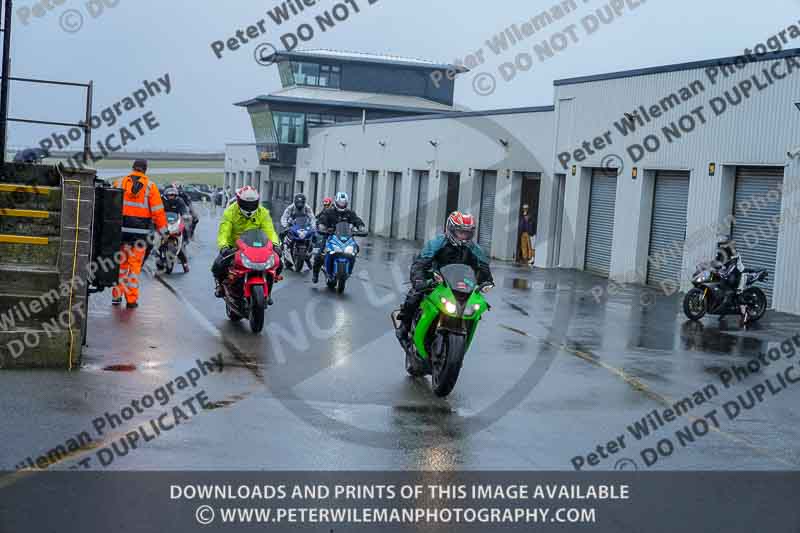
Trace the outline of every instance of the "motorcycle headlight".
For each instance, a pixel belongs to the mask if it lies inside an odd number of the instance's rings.
[[[354,246],[350,245],[349,245],[344,248],[344,253],[348,255],[353,255],[355,254],[355,250]]]
[[[332,248],[333,253],[344,253],[344,249],[341,246],[337,245],[333,245]]]
[[[242,253],[240,255],[243,266],[251,270],[256,271],[263,271],[274,266],[274,256],[270,256],[269,260],[264,263],[260,263],[251,261],[246,255]]]
[[[441,301],[441,302],[444,306],[445,310],[448,314],[452,315],[456,314],[457,310],[456,304],[443,297],[442,296]]]
[[[306,237],[307,233],[305,230],[302,230],[298,231],[298,237],[302,239],[303,239]]]
[[[708,271],[704,271],[697,276],[694,281],[697,283],[703,283],[709,281],[711,277],[711,273]]]
[[[471,306],[467,306],[465,309],[464,316],[470,316],[474,315],[477,311],[479,311],[481,307],[480,304],[475,304]]]

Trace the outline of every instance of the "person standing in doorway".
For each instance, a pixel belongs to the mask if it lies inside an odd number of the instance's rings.
[[[519,238],[517,253],[518,261],[528,264],[532,264],[534,259],[534,245],[535,231],[533,223],[529,214],[529,206],[526,204],[522,206],[518,226],[518,240]]]

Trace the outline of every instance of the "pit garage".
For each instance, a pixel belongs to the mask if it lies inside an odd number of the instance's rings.
[[[497,171],[484,171],[481,176],[480,189],[480,207],[478,225],[478,244],[486,250],[490,252],[493,232],[494,228],[495,210],[497,183]]]
[[[682,274],[683,251],[686,238],[689,191],[689,172],[675,171],[659,171],[655,174],[650,235],[646,283],[650,285],[664,288],[680,286]]]
[[[614,229],[617,183],[617,169],[600,169],[596,168],[592,170],[584,269],[601,276],[608,277],[610,270]]]
[[[778,247],[778,225],[774,223],[781,213],[784,167],[765,167],[743,166],[736,169],[733,212],[734,218],[731,235],[736,244],[737,249],[747,269],[766,269],[769,273],[769,278],[760,285],[768,297],[768,302],[772,302]]]

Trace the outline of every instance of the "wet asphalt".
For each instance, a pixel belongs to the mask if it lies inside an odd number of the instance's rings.
[[[793,470],[800,467],[799,385],[786,378],[800,377],[792,342],[780,343],[800,333],[800,317],[770,312],[761,323],[743,329],[734,317],[689,323],[682,314],[679,296],[660,296],[651,289],[629,286],[597,299],[605,280],[580,272],[536,269],[504,263],[492,265],[498,287],[487,297],[493,307],[481,323],[454,392],[446,400],[434,397],[428,379],[412,379],[405,374],[402,355],[388,316],[403,299],[407,271],[418,245],[377,238],[363,239],[355,275],[342,296],[311,283],[310,272],[288,273],[276,289],[263,334],[252,335],[246,322],[227,321],[222,302],[213,296],[210,265],[216,253],[214,216],[202,218],[196,242],[190,244],[191,272],[145,276],[138,310],[111,308],[109,292],[91,296],[88,341],[81,371],[5,371],[0,374],[0,408],[4,428],[0,446],[0,469],[11,470],[29,457],[36,458],[85,430],[93,442],[47,465],[48,469],[141,470],[574,470]],[[200,377],[196,385],[98,435],[92,421],[128,406],[219,353],[225,362],[222,371]],[[156,420],[189,397],[203,392],[206,406],[192,414],[148,442],[137,441],[135,449],[123,446],[125,435]],[[629,426],[656,410],[664,420],[664,411],[688,397],[694,398],[691,408],[638,440]],[[720,374],[734,365],[744,366],[772,348],[778,359],[725,386]],[[113,451],[113,459],[102,465],[99,450]]]

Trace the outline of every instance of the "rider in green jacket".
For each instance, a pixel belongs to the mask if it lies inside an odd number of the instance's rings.
[[[277,250],[280,245],[280,240],[274,226],[268,209],[260,204],[260,195],[252,186],[245,186],[237,191],[236,202],[227,207],[224,212],[220,224],[217,239],[219,253],[211,268],[216,284],[215,295],[220,298],[224,295],[221,284],[225,277],[234,257],[233,251],[236,247],[236,241],[243,232],[253,229],[261,229],[273,243]]]

